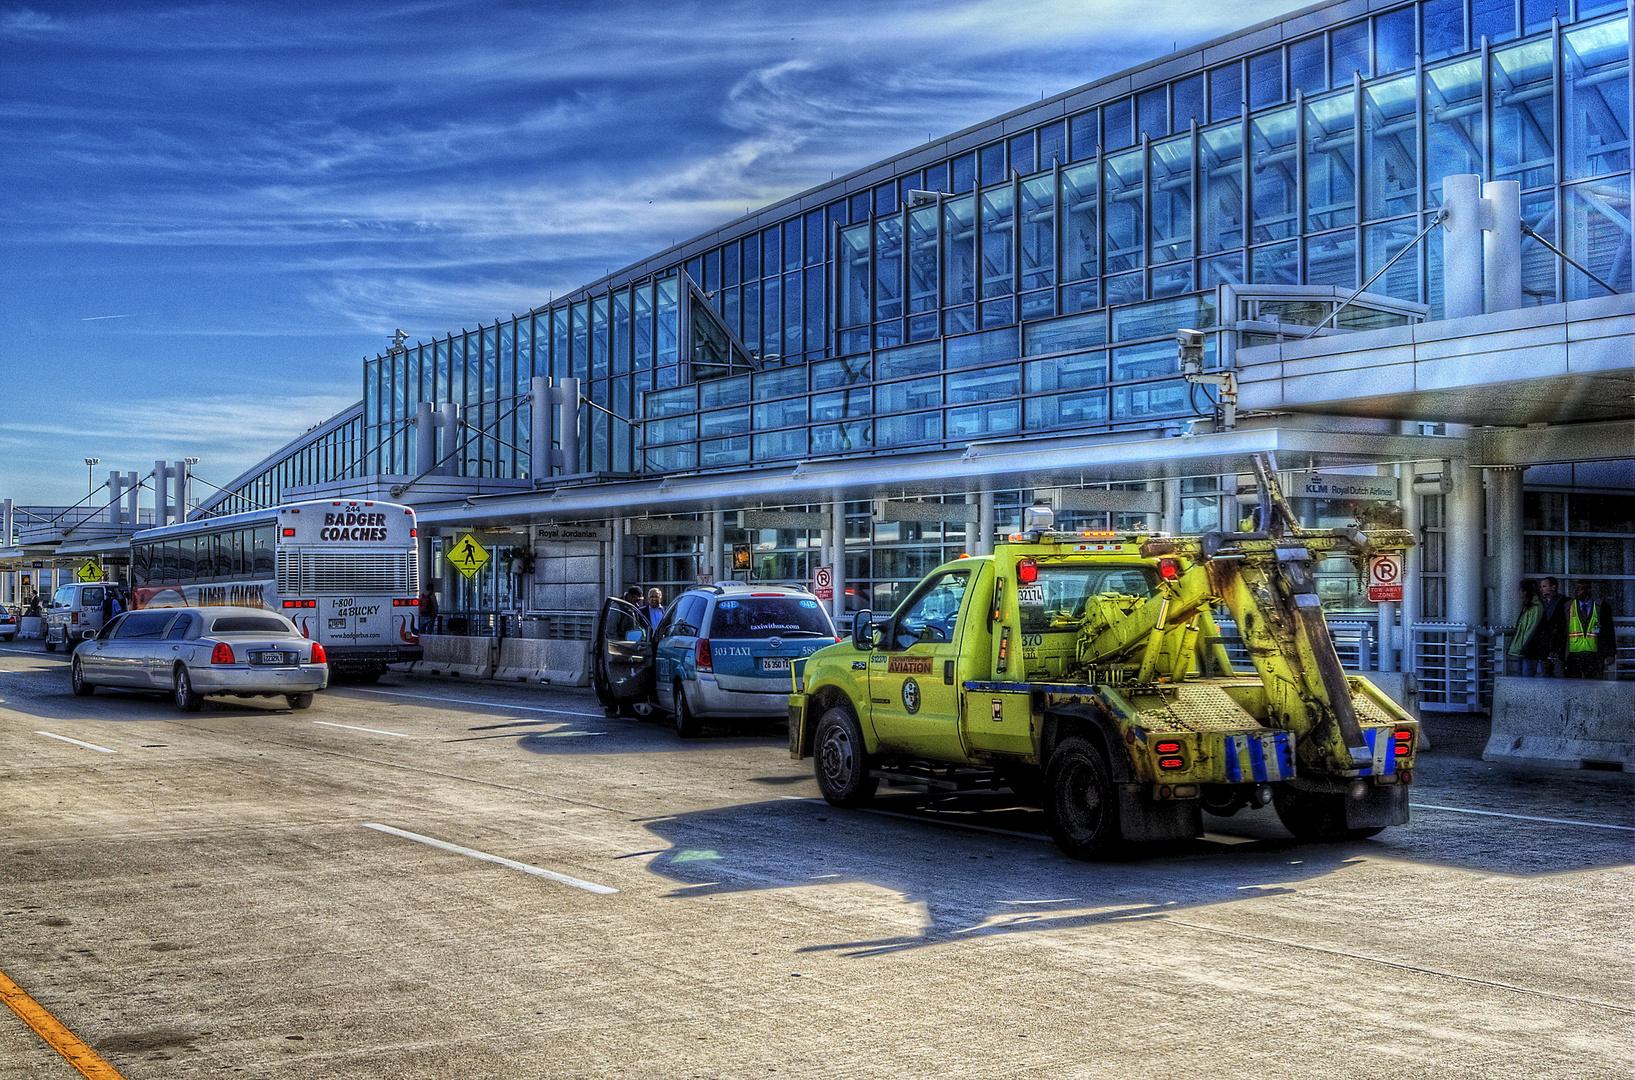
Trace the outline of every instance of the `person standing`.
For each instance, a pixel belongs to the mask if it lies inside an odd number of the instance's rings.
[[[1569,607],[1567,619],[1566,674],[1569,678],[1604,679],[1607,667],[1616,659],[1616,645],[1613,619],[1605,603],[1594,600],[1594,589],[1589,581],[1581,579],[1575,582],[1575,600]]]
[[[432,634],[435,630],[437,617],[439,613],[438,606],[435,596],[429,589],[421,592],[418,604],[418,619],[417,634]]]
[[[1563,657],[1566,649],[1567,617],[1565,598],[1560,595],[1557,579],[1545,576],[1539,584],[1542,609],[1531,642],[1531,649],[1542,664],[1541,676],[1559,678],[1565,675]]]
[[[1530,578],[1520,580],[1519,587],[1522,604],[1508,651],[1509,655],[1517,661],[1519,674],[1524,677],[1540,677],[1543,673],[1543,658],[1537,654],[1534,648],[1534,641],[1544,607],[1540,599],[1538,582]]]
[[[642,609],[642,614],[649,628],[656,629],[663,615],[663,597],[660,589],[656,587],[649,589],[647,595],[647,604]]]

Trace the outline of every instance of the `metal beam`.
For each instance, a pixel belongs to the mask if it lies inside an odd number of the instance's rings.
[[[1162,493],[1153,491],[1089,489],[1078,488],[1035,488],[1035,500],[1042,500],[1057,511],[1132,513],[1158,513],[1162,511]]]
[[[975,523],[978,519],[979,507],[975,504],[965,503],[904,502],[879,499],[874,501],[874,521],[881,522]]]
[[[684,536],[701,537],[710,534],[709,522],[675,519],[629,519],[626,528],[627,535],[650,536]]]
[[[760,529],[782,529],[819,530],[831,527],[832,523],[830,514],[786,511],[744,510],[740,512],[740,527],[747,530]]]

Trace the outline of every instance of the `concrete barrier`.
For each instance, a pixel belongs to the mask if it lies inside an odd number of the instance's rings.
[[[1495,682],[1491,736],[1482,759],[1520,765],[1568,769],[1601,768],[1635,770],[1635,682],[1500,677]]]
[[[17,638],[25,640],[38,640],[44,638],[44,617],[34,616],[36,617],[23,617],[19,619],[19,628]]]
[[[473,637],[442,635],[419,635],[423,652],[422,659],[406,667],[417,674],[483,679],[491,677],[495,671],[494,654],[494,639],[486,637]]]
[[[521,682],[581,687],[589,685],[589,660],[590,642],[582,640],[507,638],[499,643],[499,658],[493,677],[498,681]]]

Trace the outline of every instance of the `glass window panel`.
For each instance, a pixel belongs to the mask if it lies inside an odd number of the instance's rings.
[[[1023,365],[1024,388],[1029,394],[1081,387],[1097,386],[1106,382],[1108,373],[1108,354],[1099,350],[1040,360],[1026,361]]]
[[[764,276],[771,277],[778,273],[782,264],[782,232],[778,226],[772,226],[761,233],[761,269]]]
[[[1030,289],[1053,284],[1055,279],[1055,232],[1054,177],[1048,174],[1025,181],[1020,185],[1021,203],[1021,225],[1022,289]]]
[[[1304,283],[1316,285],[1332,285],[1355,289],[1358,283],[1356,276],[1356,248],[1355,233],[1349,230],[1310,237],[1307,241],[1307,254]]]
[[[1161,86],[1140,93],[1137,97],[1137,129],[1140,134],[1148,138],[1161,138],[1169,134],[1167,87]]]
[[[975,328],[975,312],[974,305],[964,305],[966,306],[944,309],[944,334],[957,334],[969,332]]]
[[[908,270],[908,311],[913,312],[933,311],[939,306],[938,223],[939,209],[936,203],[911,210],[908,215],[909,231]]]
[[[1070,313],[1084,311],[1098,306],[1100,302],[1099,282],[1095,280],[1068,285],[1061,290],[1062,301],[1061,306],[1063,313]]]
[[[1515,5],[1513,0],[1471,0],[1471,28],[1473,42],[1485,35],[1491,42],[1503,42],[1515,37],[1517,33]]]
[[[1557,273],[1559,260],[1544,245],[1525,235],[1522,242],[1522,280],[1523,302],[1527,306],[1556,303],[1559,299]],[[1561,242],[1556,234],[1558,220],[1553,190],[1522,196],[1522,218],[1529,226],[1559,247]]]
[[[942,371],[942,345],[938,341],[921,344],[880,351],[875,357],[876,377],[881,380],[899,378],[911,375]]]
[[[1494,51],[1491,64],[1493,125],[1493,169],[1496,179],[1517,179],[1525,190],[1554,182],[1555,126],[1554,94],[1550,41],[1541,40]]]
[[[1192,256],[1192,139],[1189,134],[1151,144],[1150,173],[1151,240],[1153,261],[1165,263]]]
[[[808,267],[804,272],[806,295],[805,306],[805,344],[808,351],[828,351],[828,305],[826,300],[827,272],[825,266]]]
[[[1105,311],[1096,311],[1045,322],[1024,326],[1024,355],[1039,355],[1066,351],[1104,343],[1107,339],[1107,320]]]
[[[1172,84],[1171,88],[1172,108],[1172,131],[1186,131],[1194,120],[1201,125],[1208,123],[1208,117],[1204,109],[1204,76],[1199,74]]]
[[[900,206],[908,204],[912,201],[910,193],[916,190],[921,190],[925,188],[924,172],[917,171],[912,173],[902,174],[897,178],[898,198]]]
[[[973,196],[967,196],[946,200],[943,204],[943,238],[944,250],[945,302],[949,304],[965,304],[975,299],[975,229]]]
[[[742,240],[743,279],[747,281],[755,279],[761,276],[761,249],[759,239],[756,235],[752,235]]]
[[[1278,239],[1294,235],[1296,231],[1297,166],[1295,110],[1291,107],[1258,117],[1251,124],[1252,145],[1253,241]]]
[[[798,217],[785,222],[782,227],[783,239],[783,268],[786,272],[800,268],[802,264],[802,220]]]
[[[1563,87],[1566,124],[1566,177],[1575,178],[1627,171],[1631,168],[1630,141],[1628,19],[1620,19],[1563,33]]]
[[[839,325],[845,328],[869,322],[869,242],[870,226],[865,224],[842,229],[840,234],[839,281]]]
[[[1383,75],[1413,67],[1416,52],[1414,7],[1409,6],[1375,17],[1375,72]]]
[[[902,292],[903,253],[902,248],[902,218],[895,215],[878,219],[875,224],[875,320],[900,318],[903,313]]]
[[[766,360],[777,360],[783,357],[782,322],[780,316],[782,308],[781,278],[769,277],[762,281],[762,318],[761,322],[762,358]]]
[[[899,193],[896,184],[892,181],[880,185],[875,188],[873,194],[873,216],[880,217],[897,213],[900,205]]]
[[[705,293],[713,292],[720,287],[720,252],[713,250],[704,254],[703,261],[703,277],[701,285]]]
[[[825,261],[827,225],[824,211],[817,210],[808,213],[804,220],[805,242],[804,265],[809,266],[820,264]]]
[[[1249,105],[1252,111],[1284,101],[1283,80],[1283,58],[1281,50],[1274,50],[1250,57],[1248,63],[1249,81]]]
[[[1019,298],[1021,306],[1020,317],[1024,320],[1046,318],[1057,314],[1055,291],[1049,288],[1035,292],[1024,294]]]
[[[1421,28],[1424,56],[1427,61],[1433,61],[1465,50],[1464,0],[1426,0],[1420,5],[1421,15]]]
[[[1063,239],[1063,277],[1067,282],[1094,277],[1098,272],[1099,238],[1097,224],[1097,166],[1093,163],[1062,170],[1062,187],[1064,220]]]
[[[1009,139],[1010,166],[1017,173],[1026,174],[1034,172],[1038,167],[1034,132],[1029,132]]]
[[[657,345],[656,359],[658,367],[675,366],[678,356],[678,317],[677,300],[678,278],[671,277],[657,282],[657,307],[654,322]]]
[[[1000,182],[1006,178],[1005,155],[1005,144],[995,143],[980,150],[978,154],[980,165],[980,181],[983,186]]]
[[[866,449],[871,445],[873,427],[872,422],[866,419],[857,419],[814,426],[811,430],[811,452],[818,455],[847,453]]]
[[[1427,119],[1426,146],[1428,205],[1440,205],[1443,176],[1483,172],[1483,110],[1480,60],[1472,58],[1426,70],[1425,90]]]
[[[1365,262],[1363,269],[1363,279],[1368,280],[1417,235],[1420,228],[1416,219],[1405,219],[1367,227],[1364,231]],[[1413,302],[1420,302],[1419,273],[1419,261],[1415,254],[1409,253],[1397,261],[1386,274],[1371,286],[1370,290]]]
[[[1337,87],[1353,85],[1353,74],[1359,72],[1366,78],[1370,75],[1368,29],[1367,22],[1360,22],[1333,30],[1330,35],[1331,55],[1331,85]]]
[[[1244,95],[1241,63],[1236,62],[1208,71],[1210,113],[1209,122],[1217,122],[1240,116],[1243,110]]]
[[[1418,203],[1418,117],[1414,75],[1407,75],[1364,88],[1364,97],[1362,173],[1366,179],[1364,210],[1367,218],[1374,219],[1415,211]]]
[[[1328,88],[1326,68],[1326,50],[1324,37],[1320,35],[1294,42],[1288,46],[1289,81],[1291,93],[1296,90],[1309,94],[1320,92]]]
[[[1113,419],[1118,420],[1192,413],[1186,383],[1179,380],[1127,386],[1114,386],[1113,391]]]
[[[1015,359],[1018,355],[1016,331],[1013,327],[972,335],[946,339],[947,367],[952,368],[963,367],[995,361]]]
[[[1103,163],[1102,180],[1106,211],[1105,270],[1110,273],[1139,267],[1145,264],[1143,154],[1139,151],[1108,156]]]
[[[645,449],[644,454],[647,472],[670,472],[695,468],[697,460],[696,443],[686,443],[680,445]]]
[[[802,352],[804,347],[804,325],[802,317],[802,302],[803,296],[802,279],[799,274],[791,274],[784,278],[783,298],[784,336],[783,340],[785,357],[794,357]]]
[[[1200,136],[1200,197],[1201,221],[1200,250],[1211,251],[1241,247],[1244,241],[1242,184],[1243,152],[1242,125],[1235,122],[1225,126],[1202,132]]]
[[[1063,122],[1059,122],[1042,127],[1038,132],[1039,140],[1038,168],[1047,169],[1057,162],[1064,164],[1069,160],[1067,149],[1067,125]]]
[[[725,405],[746,403],[750,397],[750,375],[742,375],[733,378],[713,380],[699,384],[699,408],[706,409]]]
[[[750,431],[750,412],[747,406],[729,409],[709,411],[699,414],[698,420],[697,435],[704,438],[713,438]],[[653,426],[650,422],[649,429]]]
[[[1293,240],[1284,243],[1251,249],[1251,281],[1258,284],[1296,285],[1300,280],[1297,244]]]
[[[880,418],[874,421],[875,445],[881,448],[916,445],[942,441],[942,412],[936,411],[909,415]]]
[[[590,335],[590,318],[589,305],[583,301],[572,305],[573,341],[569,367],[565,374],[571,377],[589,378],[588,362]]]
[[[1019,377],[1017,367],[1013,364],[1000,368],[949,373],[945,378],[945,400],[950,404],[954,404],[987,401],[1018,396]]]
[[[979,406],[949,409],[946,414],[946,439],[965,439],[1012,433],[1018,429],[1021,409],[1019,402],[1013,400],[1002,402],[992,402]]]
[[[888,348],[902,344],[904,340],[903,325],[901,319],[876,324],[874,328],[875,345],[880,348]]]
[[[800,366],[762,371],[753,375],[753,397],[757,400],[805,393],[807,388],[807,368]]]
[[[1044,429],[1068,425],[1102,424],[1108,418],[1108,394],[1105,389],[1092,392],[1079,392],[1028,398],[1025,403],[1026,416],[1025,425],[1029,430]]]
[[[754,414],[754,426],[756,430],[769,430],[797,425],[804,425],[808,419],[808,398],[800,397],[770,402],[758,402],[753,406]]]
[[[1626,6],[1626,0],[1578,0],[1577,7],[1578,17],[1581,21],[1595,15],[1624,10]]]
[[[1113,276],[1106,278],[1106,303],[1111,306],[1137,303],[1145,299],[1145,274],[1139,271]]]
[[[981,195],[982,255],[982,297],[987,298],[1004,296],[1015,291],[1013,271],[1012,246],[1014,242],[1013,192],[1009,183],[985,190]]]
[[[970,152],[951,159],[949,163],[949,189],[951,193],[960,194],[973,190],[975,183],[975,156]]]
[[[1099,139],[1099,112],[1093,109],[1069,118],[1071,159],[1076,162],[1085,160],[1096,155]]]
[[[1622,293],[1631,292],[1630,179],[1627,174],[1570,186],[1563,189],[1565,249],[1569,256]],[[1605,289],[1571,266],[1566,269],[1567,298],[1576,299],[1606,295]]]
[[[871,365],[868,355],[859,355],[811,364],[811,386],[814,391],[833,387],[848,386],[869,381]]]
[[[1014,297],[1008,296],[1000,299],[988,301],[981,305],[981,323],[984,328],[1003,326],[1015,322],[1015,302]]]
[[[1131,105],[1127,98],[1107,104],[1103,109],[1103,135],[1104,145],[1107,150],[1115,150],[1123,148],[1133,143]]]
[[[941,377],[933,377],[911,381],[875,385],[875,414],[885,414],[941,406]]]
[[[1354,111],[1354,93],[1346,92],[1306,102],[1306,230],[1323,230],[1353,223],[1356,218]]]
[[[1115,382],[1174,374],[1178,366],[1174,339],[1166,340],[1122,347],[1112,350],[1112,377]]]
[[[1151,302],[1137,307],[1117,309],[1112,312],[1112,341],[1127,341],[1143,337],[1162,335],[1173,345],[1173,331],[1183,327],[1198,329],[1214,326],[1216,321],[1216,304],[1213,296],[1191,296]]]
[[[716,300],[720,307],[722,318],[729,330],[743,342],[742,323],[742,299],[740,290],[736,288],[722,289]]]
[[[870,395],[867,387],[816,395],[811,398],[811,420],[817,422],[860,419],[870,415]]]
[[[705,441],[700,443],[698,449],[700,467],[708,468],[745,463],[750,460],[751,440],[747,435]]]
[[[727,286],[735,285],[740,283],[740,244],[736,241],[725,246],[722,250],[722,264],[723,284]]]
[[[630,370],[631,330],[630,320],[631,316],[628,294],[622,290],[612,296],[612,332],[610,342],[610,367],[613,374],[625,374]],[[721,302],[718,295],[717,302]]]

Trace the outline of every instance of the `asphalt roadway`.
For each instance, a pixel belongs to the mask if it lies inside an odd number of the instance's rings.
[[[303,713],[227,698],[186,716],[157,696],[71,696],[64,659],[19,642],[0,651],[0,972],[126,1078],[941,1077],[1630,1077],[1632,1066],[1632,777],[1620,773],[1524,771],[1480,762],[1483,720],[1431,717],[1409,824],[1354,844],[1295,843],[1267,809],[1209,821],[1206,838],[1107,864],[1073,862],[1040,836],[1037,811],[894,794],[870,812],[833,810],[818,798],[809,763],[789,761],[781,723],[680,741],[666,726],[607,718],[588,694],[391,676],[374,687],[334,687]],[[0,1009],[0,1078],[72,1078],[82,1075],[9,1009]]]

